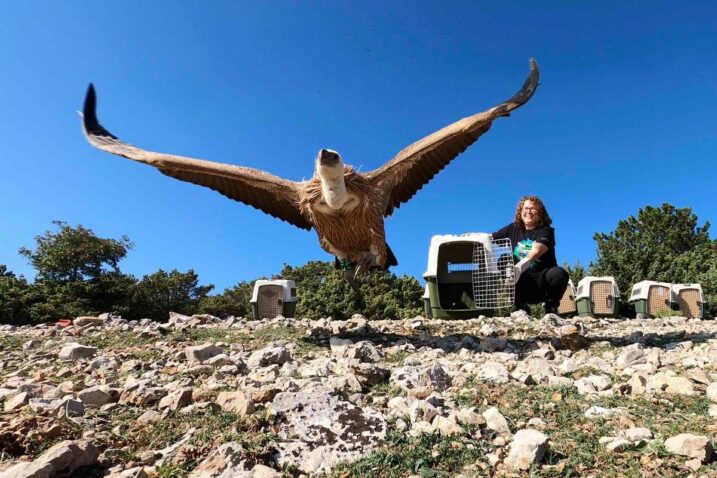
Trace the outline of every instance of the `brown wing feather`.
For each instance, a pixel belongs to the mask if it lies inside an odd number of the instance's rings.
[[[538,86],[539,72],[536,60],[530,59],[530,74],[520,91],[510,99],[486,111],[460,120],[408,146],[383,166],[365,175],[383,190],[385,203],[384,216],[392,215],[393,210],[408,200],[456,157],[471,145],[483,134],[489,130],[494,119],[505,116],[529,100]]]
[[[229,198],[246,204],[298,227],[309,230],[313,227],[298,208],[300,184],[255,169],[172,155],[146,151],[124,142],[115,137],[98,122],[96,115],[96,98],[94,87],[90,84],[85,101],[83,113],[83,124],[86,137],[92,145],[102,150],[153,166],[166,175],[174,178],[210,188]]]

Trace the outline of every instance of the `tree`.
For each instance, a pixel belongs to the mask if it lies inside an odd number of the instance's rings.
[[[199,308],[200,303],[214,287],[213,285],[198,285],[199,279],[197,274],[191,269],[184,273],[174,269],[168,273],[161,269],[156,272],[145,276],[136,284],[131,302],[129,318],[148,318],[158,321],[166,321],[170,311],[177,312],[190,315],[196,313]]]
[[[206,313],[223,318],[231,316],[249,318],[252,313],[250,303],[253,290],[253,282],[242,281],[230,288],[225,289],[222,294],[211,296],[207,296],[201,299],[199,309],[200,313]]]
[[[62,221],[53,221],[60,231],[47,231],[42,235],[35,237],[36,246],[34,250],[24,247],[18,252],[28,259],[37,271],[35,283],[30,286],[32,300],[26,304],[30,322],[36,323],[83,315],[94,315],[102,312],[127,313],[129,300],[135,281],[134,277],[122,274],[119,268],[119,263],[133,246],[127,237],[123,236],[118,240],[97,237],[92,230],[80,225],[73,227]]]
[[[341,276],[340,271],[336,270],[331,263],[318,261],[311,261],[298,268],[285,264],[280,273],[272,278],[292,280],[296,283],[299,299],[295,316],[316,319],[323,317],[331,317],[335,319],[347,319],[354,313],[360,313],[362,308],[360,297],[346,282]]]
[[[416,316],[422,312],[421,298],[424,291],[416,279],[408,276],[398,277],[394,273],[375,271],[359,278],[360,294],[353,290],[342,277],[341,272],[335,269],[331,262],[312,261],[298,268],[285,264],[280,274],[274,277],[292,280],[296,282],[299,298],[296,316],[317,319],[321,317],[331,317],[335,319],[345,319],[358,312],[371,319],[403,318]]]
[[[33,320],[29,309],[38,298],[33,293],[32,287],[22,276],[18,277],[13,273],[7,269],[7,266],[0,264],[0,323],[6,323],[18,325],[29,323]]]
[[[698,217],[688,208],[677,208],[666,203],[659,207],[646,206],[638,211],[637,217],[632,216],[618,222],[616,230],[608,234],[597,233],[593,236],[597,243],[597,260],[590,266],[593,275],[609,275],[615,277],[624,301],[628,298],[633,284],[643,280],[650,280],[674,283],[689,283],[700,282],[707,293],[713,314],[717,295],[717,242],[709,237],[709,221],[698,227]]]
[[[30,262],[38,272],[36,279],[56,281],[75,281],[99,278],[109,272],[119,273],[118,263],[124,258],[133,245],[127,236],[122,236],[119,240],[99,238],[91,230],[81,225],[73,228],[63,221],[51,221],[60,228],[59,232],[46,231],[44,235],[35,237],[36,247],[34,251],[24,247],[20,249],[19,253],[28,258]]]
[[[563,268],[568,272],[570,280],[576,288],[579,282],[579,281],[589,274],[585,267],[577,260],[573,266],[566,262],[563,263]]]

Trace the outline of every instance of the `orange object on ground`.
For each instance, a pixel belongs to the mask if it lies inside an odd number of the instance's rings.
[[[61,326],[62,327],[66,327],[73,324],[71,323],[74,322],[70,319],[60,319],[59,321],[58,319],[57,325]]]

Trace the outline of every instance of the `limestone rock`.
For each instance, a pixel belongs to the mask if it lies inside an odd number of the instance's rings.
[[[331,390],[319,384],[313,384],[297,392],[283,392],[277,395],[268,410],[269,417],[275,424],[281,424],[279,434],[282,440],[277,445],[279,466],[293,465],[305,473],[318,473],[327,471],[338,461],[353,460],[381,445],[386,436],[386,424],[381,414],[375,411],[361,408],[335,395]]]
[[[71,343],[64,346],[60,351],[58,357],[61,360],[67,360],[69,361],[92,357],[96,354],[98,349],[96,347],[84,346],[78,343]]]
[[[496,407],[491,407],[486,410],[482,414],[486,422],[486,427],[489,429],[494,431],[499,434],[504,435],[509,435],[511,434],[509,426],[507,421],[505,418]]]
[[[0,473],[0,478],[40,478],[62,476],[67,476],[80,468],[90,466],[95,464],[99,455],[98,449],[90,442],[83,440],[74,441],[67,440],[56,444],[45,451],[34,462],[21,462]]]
[[[192,395],[193,389],[190,387],[184,387],[170,392],[159,401],[158,409],[168,408],[171,410],[178,410],[192,403]]]
[[[76,326],[81,327],[89,325],[99,326],[103,325],[105,321],[101,318],[97,317],[85,316],[74,318],[73,323]]]
[[[269,347],[258,350],[251,354],[247,361],[247,366],[252,369],[263,367],[274,364],[281,365],[291,360],[291,356],[288,350],[282,346],[276,347]]]
[[[505,461],[505,465],[511,469],[523,471],[529,469],[531,465],[539,463],[548,449],[548,437],[541,432],[533,429],[524,429],[517,431],[512,441],[510,452]]]
[[[241,391],[234,391],[232,392],[221,392],[218,396],[216,402],[223,410],[237,414],[241,416],[247,416],[255,412],[255,406],[253,400],[248,395]]]
[[[664,444],[665,448],[671,453],[696,459],[699,459],[702,463],[706,463],[712,456],[713,450],[709,437],[687,433],[674,436],[667,439]]]
[[[252,478],[252,473],[245,466],[242,456],[244,451],[242,445],[236,442],[229,442],[221,445],[207,456],[190,474],[188,478]]]
[[[202,363],[217,355],[223,353],[222,349],[211,343],[202,344],[202,345],[186,347],[185,352],[187,360],[191,363]]]

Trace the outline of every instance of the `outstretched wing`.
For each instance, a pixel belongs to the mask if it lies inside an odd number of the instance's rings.
[[[537,61],[530,59],[530,74],[519,92],[508,100],[486,111],[460,120],[412,144],[401,151],[392,159],[381,167],[365,175],[384,191],[384,216],[390,216],[394,209],[407,201],[453,159],[472,144],[491,127],[493,120],[502,116],[509,116],[510,112],[528,101],[538,86],[539,73]]]
[[[311,225],[299,210],[299,183],[283,179],[260,170],[167,154],[146,151],[120,140],[108,131],[98,122],[96,114],[96,96],[94,88],[90,83],[85,100],[83,112],[83,123],[85,136],[92,145],[102,150],[155,167],[162,173],[174,178],[210,188],[229,198],[246,204],[303,229],[311,230]]]

